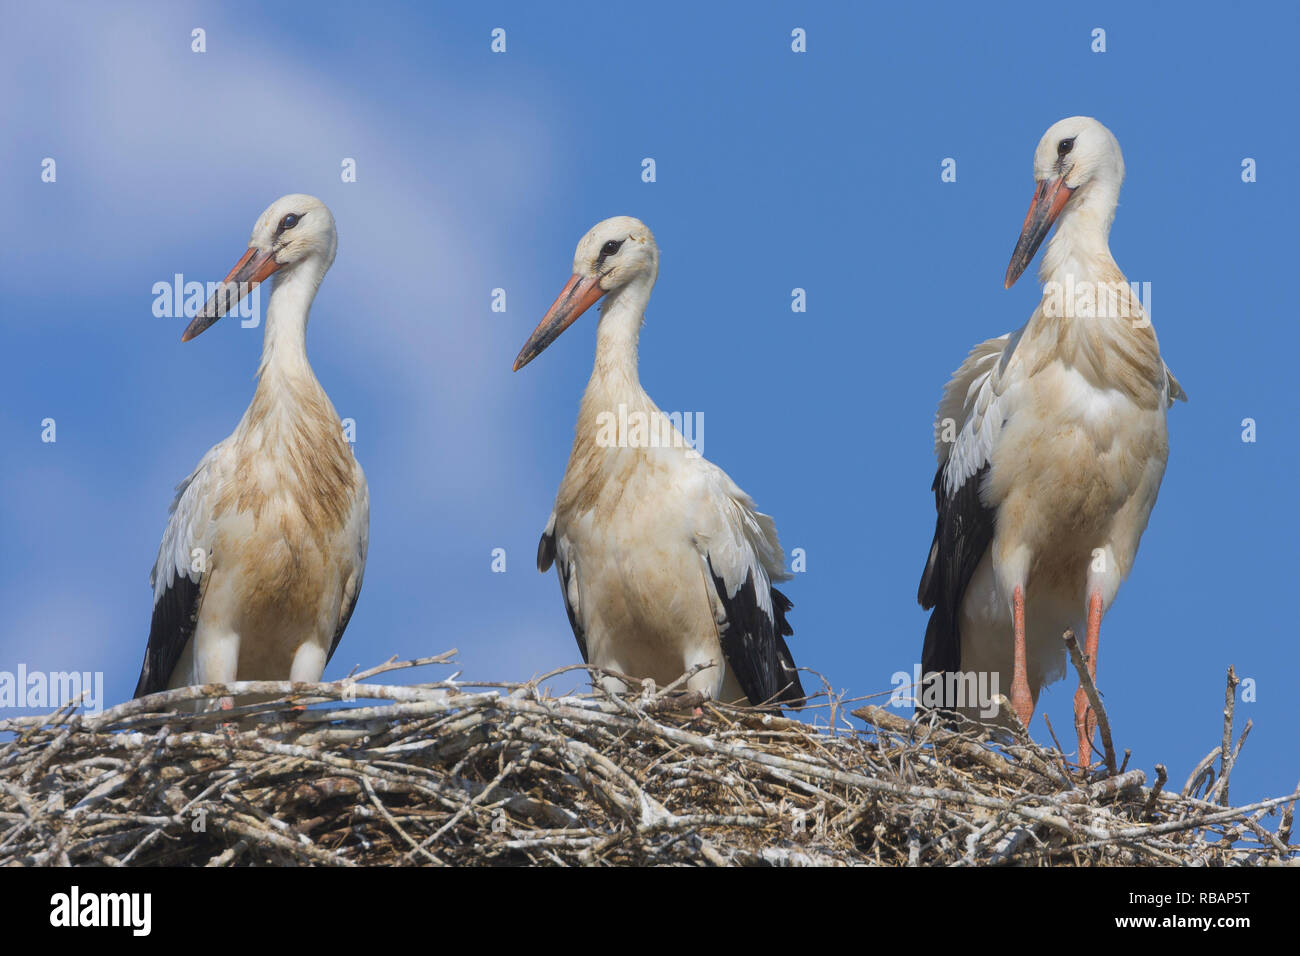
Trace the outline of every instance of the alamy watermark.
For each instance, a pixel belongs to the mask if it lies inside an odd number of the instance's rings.
[[[96,716],[103,711],[104,672],[29,671],[26,664],[20,663],[15,671],[0,670],[0,708],[59,708],[79,701],[87,714]]]
[[[911,672],[896,671],[891,677],[891,683],[894,687],[887,706],[902,708],[918,706],[931,709],[952,708],[975,709],[981,718],[990,719],[999,714],[1000,674],[995,671],[956,671],[928,674],[923,676],[920,663],[915,663]]]
[[[1151,282],[1096,282],[1089,280],[1075,280],[1073,275],[1067,274],[1064,282],[1053,280],[1044,284],[1042,304],[1043,314],[1050,318],[1115,318],[1130,320],[1137,329],[1151,325],[1152,294]]]
[[[254,328],[260,325],[260,284],[238,283],[185,281],[182,273],[175,273],[171,282],[161,281],[154,283],[151,290],[154,297],[152,308],[153,316],[161,318],[194,318],[219,291],[227,308],[223,315],[240,317],[240,327]]]
[[[74,884],[67,893],[55,893],[50,898],[49,925],[58,928],[128,928],[135,937],[150,936],[152,897],[150,892],[82,892],[79,886]]]
[[[616,412],[603,410],[596,417],[596,433],[595,440],[597,447],[642,448],[675,447],[688,449],[687,457],[699,457],[703,455],[704,416],[702,412],[648,412],[639,410],[629,411],[626,404],[620,403]]]

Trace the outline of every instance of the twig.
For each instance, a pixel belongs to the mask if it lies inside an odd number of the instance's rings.
[[[1155,784],[1152,789],[1149,797],[1142,810],[1142,818],[1148,818],[1151,814],[1160,796],[1164,786],[1168,779],[1167,769],[1164,764],[1158,762],[1155,766],[1157,777]]]
[[[1077,639],[1072,630],[1067,630],[1063,637],[1071,659],[1097,722],[1097,726],[1101,735],[1107,768],[1111,775],[1115,775],[1117,771],[1115,753],[1108,719],[1099,694],[1078,644]],[[1085,726],[1080,729],[1080,735],[1086,733],[1086,716]]]
[[[1215,758],[1220,756],[1221,751],[1218,746],[1207,754],[1193,769],[1182,789],[1182,794],[1186,796],[1193,796],[1206,778],[1213,779],[1214,775],[1212,767]]]
[[[1227,670],[1227,676],[1225,696],[1224,719],[1224,727],[1221,748],[1221,773],[1217,787],[1221,804],[1225,806],[1228,804],[1228,782],[1233,764],[1232,744],[1235,703],[1235,691],[1239,681],[1235,674],[1234,667],[1230,665]]]

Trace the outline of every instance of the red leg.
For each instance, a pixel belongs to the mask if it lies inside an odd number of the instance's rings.
[[[1025,601],[1022,589],[1017,585],[1013,594],[1014,643],[1011,694],[1012,705],[1023,726],[1028,727],[1033,715],[1034,705],[1027,678],[1027,658],[1025,628]]]
[[[1082,686],[1076,692],[1074,707],[1075,715],[1075,725],[1079,743],[1079,758],[1081,766],[1088,767],[1091,762],[1091,740],[1096,727],[1096,719]],[[1099,634],[1102,615],[1102,599],[1100,593],[1094,592],[1090,597],[1085,652],[1087,656],[1088,671],[1095,685],[1096,681],[1099,646]]]
[[[223,711],[228,711],[234,709],[234,704],[233,697],[227,696],[222,696],[219,701],[219,708]],[[221,728],[227,737],[233,737],[236,727],[234,722],[227,721],[221,724]]]

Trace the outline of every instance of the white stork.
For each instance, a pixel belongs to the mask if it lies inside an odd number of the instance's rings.
[[[597,224],[579,241],[573,275],[514,361],[516,371],[533,359],[602,296],[594,369],[583,398],[568,466],[538,549],[538,568],[543,572],[556,565],[571,626],[586,663],[664,686],[697,665],[713,663],[689,679],[687,687],[723,700],[801,707],[805,695],[784,637],[792,633],[785,617],[792,604],[771,583],[789,578],[773,521],[720,469],[699,456],[640,386],[636,345],[658,269],[658,249],[651,231],[635,217],[614,217]],[[609,425],[620,414],[632,421],[651,422],[650,429],[624,429],[626,441],[618,439]],[[622,681],[604,682],[613,693],[625,691]]]
[[[308,363],[304,341],[310,306],[337,250],[334,218],[320,199],[296,194],[278,199],[257,219],[248,250],[184,332],[186,342],[213,324],[256,285],[276,274],[275,286],[266,309],[264,343],[255,395],[234,433],[206,453],[193,473],[179,485],[151,579],[155,601],[150,636],[135,696],[175,687],[238,680],[318,680],[344,632],[361,587],[368,539],[368,492],[364,475],[343,435],[339,417]]]
[[[1035,193],[1007,272],[1007,289],[1019,278],[1054,223],[1058,224],[1040,266],[1045,295],[1024,327],[976,346],[947,386],[935,419],[937,527],[918,593],[923,608],[932,609],[923,648],[924,699],[973,716],[977,709],[952,698],[960,684],[942,675],[995,674],[1023,725],[1029,725],[1041,688],[1065,675],[1064,629],[1085,633],[1089,669],[1095,680],[1101,620],[1131,569],[1169,458],[1165,409],[1185,394],[1162,360],[1154,329],[1110,253],[1107,240],[1125,170],[1119,145],[1109,129],[1090,117],[1072,117],[1054,124],[1039,142],[1034,158]],[[1090,765],[1094,717],[1081,687],[1074,704],[1081,765]]]

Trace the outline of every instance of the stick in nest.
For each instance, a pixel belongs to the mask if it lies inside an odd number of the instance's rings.
[[[1110,775],[1115,775],[1117,771],[1116,758],[1108,718],[1095,684],[1087,668],[1085,658],[1080,649],[1075,635],[1072,630],[1068,630],[1062,635],[1073,664],[1079,676],[1080,682],[1097,722],[1098,730],[1101,735],[1107,767]],[[1080,733],[1085,732],[1086,724],[1085,728],[1081,728]]]

